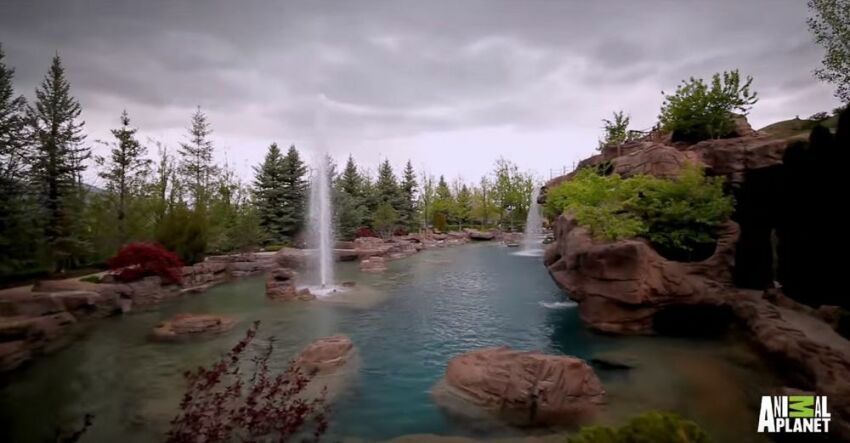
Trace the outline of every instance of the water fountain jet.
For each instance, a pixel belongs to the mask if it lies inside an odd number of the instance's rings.
[[[522,242],[522,247],[520,251],[516,253],[517,255],[534,256],[539,256],[543,254],[542,241],[542,219],[540,213],[540,207],[538,200],[540,193],[540,187],[535,185],[532,191],[529,208],[527,216],[524,234]]]

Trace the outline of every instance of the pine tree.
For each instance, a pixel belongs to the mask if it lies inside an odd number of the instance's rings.
[[[436,199],[433,176],[423,173],[422,178],[422,192],[419,197],[419,207],[421,207],[422,213],[422,224],[423,228],[427,229],[433,219],[433,204]]]
[[[301,230],[304,225],[308,185],[306,178],[307,168],[293,144],[281,161],[281,186],[283,191],[280,224],[280,233],[290,240]]]
[[[27,117],[34,145],[31,161],[31,179],[37,190],[45,216],[44,238],[47,242],[50,259],[57,271],[82,256],[86,247],[77,230],[82,205],[81,174],[85,167],[83,163],[90,155],[90,150],[82,144],[85,138],[82,132],[84,122],[79,120],[81,109],[79,102],[70,94],[70,84],[66,78],[59,54],[54,57],[48,73],[36,92],[36,103],[27,109]]]
[[[462,230],[469,222],[472,211],[472,195],[467,185],[463,184],[457,192],[454,208],[454,217],[459,229]]]
[[[213,162],[214,145],[210,139],[212,130],[206,116],[198,106],[192,117],[189,132],[188,142],[180,144],[178,152],[180,156],[179,171],[182,181],[196,209],[202,209],[207,202],[210,193],[209,186],[212,180],[218,172],[218,168]]]
[[[26,152],[27,147],[26,124],[26,102],[23,96],[15,96],[13,86],[14,70],[3,63],[4,53],[0,45],[0,274],[9,274],[17,270],[32,266],[35,256],[37,236],[33,223],[36,207],[26,190],[24,179],[27,175]]]
[[[283,171],[283,158],[277,143],[271,143],[262,165],[255,167],[254,195],[257,208],[257,216],[260,225],[270,241],[276,244],[282,243],[285,239],[286,235],[281,223],[285,214],[286,208]]]
[[[444,222],[453,214],[454,202],[451,192],[443,176],[441,175],[438,182],[435,193],[435,200],[433,204],[434,220],[435,229],[439,223],[435,222],[439,219]],[[444,230],[441,227],[440,230]]]
[[[98,175],[106,181],[106,189],[113,201],[115,214],[115,219],[118,236],[118,247],[129,240],[126,218],[132,199],[138,196],[149,172],[151,161],[146,158],[147,150],[135,137],[137,129],[130,127],[130,119],[125,109],[120,116],[121,128],[110,130],[117,142],[106,145],[111,147],[110,157],[106,158],[99,156],[94,159],[101,169]]]
[[[379,204],[388,203],[398,212],[401,200],[399,190],[398,183],[388,159],[384,159],[386,160],[379,166],[377,179],[375,185]]]
[[[399,212],[399,223],[409,231],[416,230],[418,226],[417,203],[417,185],[416,176],[410,160],[408,160],[403,175],[402,181],[400,187],[401,196]]]
[[[336,222],[336,233],[342,239],[349,240],[354,238],[358,229],[365,225],[366,215],[365,199],[363,185],[363,180],[352,157],[350,155],[343,172],[334,183],[334,203]]]
[[[391,236],[396,228],[399,217],[397,212],[389,202],[383,202],[378,208],[373,216],[374,222],[374,229],[383,237]]]

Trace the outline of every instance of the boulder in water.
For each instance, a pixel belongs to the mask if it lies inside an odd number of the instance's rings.
[[[232,318],[225,316],[206,314],[178,314],[173,317],[160,323],[152,332],[151,338],[158,341],[174,341],[202,335],[222,333],[228,331],[235,325],[236,321]]]
[[[469,413],[468,406],[487,411],[513,424],[523,425],[575,424],[584,422],[592,417],[605,400],[605,392],[600,381],[590,366],[580,359],[569,356],[548,355],[543,353],[518,351],[505,347],[483,349],[462,354],[453,358],[449,363],[444,378],[434,390],[435,400],[443,406],[457,412]]]
[[[489,241],[495,239],[496,235],[494,231],[481,231],[472,229],[468,229],[467,232],[471,240],[480,241]]]
[[[286,268],[277,268],[269,273],[266,280],[266,296],[271,299],[278,300],[291,301],[297,299],[300,295],[295,285],[295,280],[296,274],[293,270]]]
[[[295,359],[293,364],[302,374],[310,379],[305,391],[305,397],[311,398],[323,395],[326,400],[330,401],[350,384],[351,379],[356,373],[358,366],[358,357],[356,349],[350,339],[342,334],[319,339],[306,346]]]

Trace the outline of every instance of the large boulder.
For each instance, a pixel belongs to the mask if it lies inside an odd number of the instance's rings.
[[[579,303],[579,312],[583,321],[596,330],[612,333],[653,333],[655,315],[670,305],[723,304],[722,293],[718,289],[731,286],[738,229],[736,223],[728,222],[723,226],[714,254],[705,261],[691,263],[675,262],[662,257],[645,240],[635,239],[612,242],[595,242],[586,228],[580,227],[574,217],[561,215],[554,226],[555,241],[548,248],[544,257],[544,262],[555,282]]]
[[[283,268],[296,269],[302,269],[309,263],[309,258],[304,250],[293,248],[282,248],[273,255],[273,260],[276,265]]]
[[[481,231],[473,229],[467,229],[466,231],[468,235],[471,240],[480,241],[488,241],[496,239],[496,233],[493,231]]]
[[[346,335],[336,335],[319,339],[306,346],[296,357],[293,363],[294,367],[310,380],[302,395],[307,399],[323,396],[326,401],[333,401],[337,395],[349,386],[359,367],[359,358],[357,351],[352,342]]]
[[[176,341],[198,336],[223,333],[233,328],[236,322],[233,318],[225,316],[206,314],[178,314],[173,317],[160,323],[152,332],[151,338],[157,341]]]
[[[580,359],[568,356],[549,355],[538,352],[523,352],[504,347],[483,349],[462,354],[450,360],[444,378],[433,391],[437,402],[454,412],[464,413],[464,408],[469,406],[489,412],[513,424],[525,425],[576,424],[590,419],[605,402],[605,392],[600,381],[589,365]]]
[[[712,174],[725,176],[730,183],[737,184],[743,183],[746,171],[769,167],[782,163],[784,153],[788,143],[786,140],[760,136],[749,136],[736,138],[707,140],[698,143],[687,148],[687,152],[696,154],[700,159],[710,170]]]
[[[700,165],[701,161],[696,153],[679,150],[673,147],[658,143],[642,142],[637,148],[626,154],[612,160],[614,172],[626,177],[638,175],[650,175],[661,178],[676,178],[686,164]]]

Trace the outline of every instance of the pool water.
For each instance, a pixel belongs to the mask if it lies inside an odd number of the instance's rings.
[[[307,342],[336,333],[348,334],[357,348],[362,362],[352,383],[334,400],[328,439],[333,442],[347,438],[381,440],[407,434],[433,434],[484,437],[523,435],[532,431],[472,422],[445,414],[432,400],[430,390],[441,377],[450,357],[482,347],[506,345],[518,349],[572,355],[588,359],[596,354],[619,354],[641,363],[633,371],[599,372],[609,394],[609,405],[601,420],[616,423],[649,408],[673,409],[699,422],[722,441],[731,436],[736,441],[756,441],[754,400],[770,382],[759,359],[742,346],[728,341],[613,337],[593,334],[582,326],[575,307],[553,283],[539,257],[514,255],[512,250],[492,244],[477,244],[428,251],[391,263],[389,272],[363,275],[353,263],[338,263],[337,279],[356,281],[356,289],[324,301],[292,303],[270,301],[264,297],[264,277],[254,277],[218,286],[204,294],[192,296],[150,310],[101,321],[83,337],[60,352],[42,358],[8,377],[0,391],[0,442],[40,442],[51,436],[55,425],[78,423],[86,412],[94,413],[94,424],[84,436],[83,442],[120,441],[124,443],[162,441],[184,388],[183,371],[209,364],[239,340],[252,320],[261,320],[260,337],[274,336],[277,342],[273,365],[283,367]],[[183,343],[154,343],[146,336],[158,322],[180,312],[228,314],[239,319],[239,325],[227,334]]]

